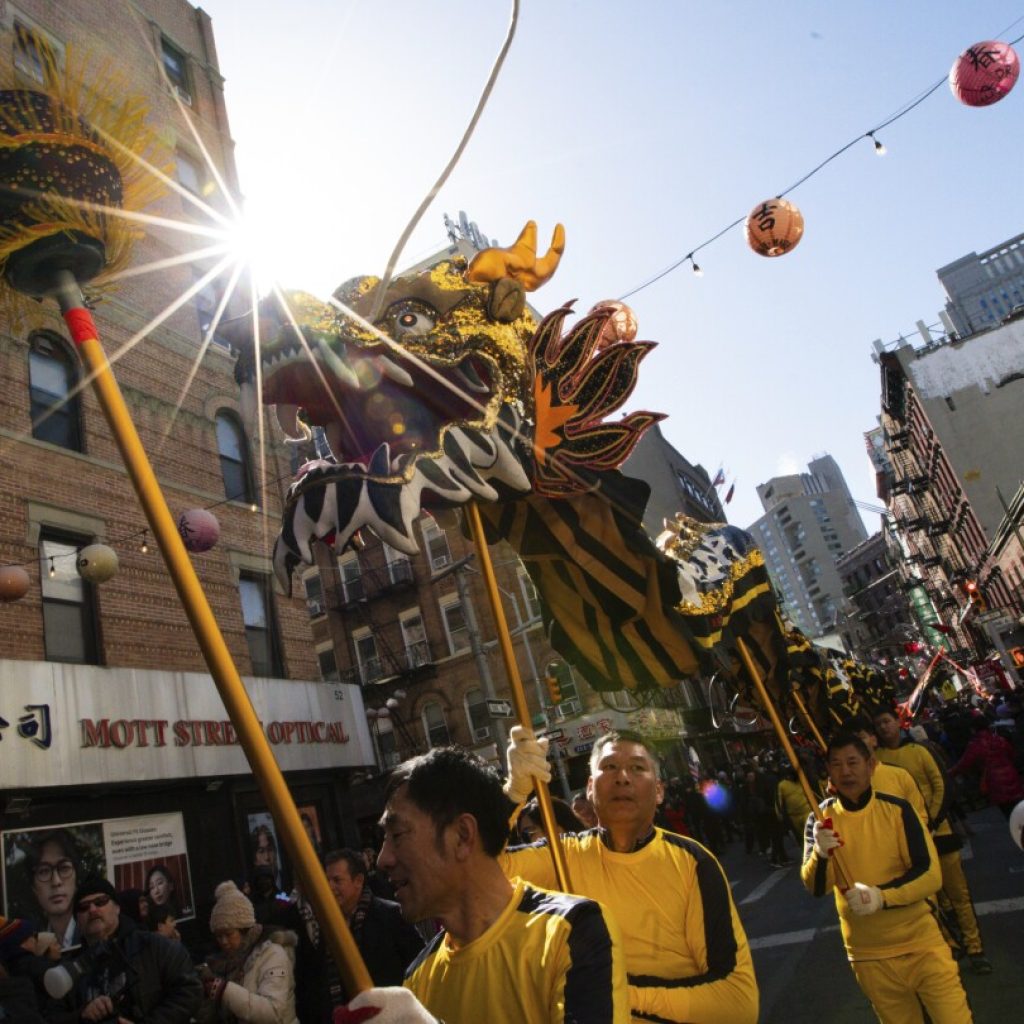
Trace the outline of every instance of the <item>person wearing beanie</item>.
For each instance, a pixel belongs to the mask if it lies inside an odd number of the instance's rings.
[[[298,939],[293,931],[271,930],[258,923],[252,902],[241,892],[233,881],[224,881],[215,890],[215,903],[210,919],[210,928],[219,949],[200,972],[206,999],[196,1019],[204,1024],[220,1020],[250,1021],[256,1024],[296,1024],[294,981],[294,952]]]

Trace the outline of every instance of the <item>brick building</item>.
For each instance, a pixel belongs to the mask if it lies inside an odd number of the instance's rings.
[[[0,310],[0,455],[5,485],[0,501],[0,564],[24,565],[32,578],[28,595],[0,607],[0,811],[9,865],[28,829],[78,822],[119,822],[145,815],[169,816],[160,827],[177,851],[181,885],[193,890],[192,909],[209,902],[214,884],[251,869],[250,841],[267,816],[166,570],[92,390],[82,384],[82,368],[53,305]],[[291,473],[290,458],[269,418],[263,423],[264,449],[242,423],[231,353],[215,336],[202,344],[228,273],[203,281],[213,264],[174,260],[210,239],[152,226],[136,246],[134,268],[96,308],[95,319],[131,413],[172,511],[211,507],[220,522],[220,543],[193,558],[205,591],[297,800],[324,844],[355,840],[344,781],[351,770],[374,761],[358,686],[321,681],[305,602],[276,593],[267,556]],[[46,48],[61,62],[70,46],[92,66],[116,65],[149,104],[151,122],[168,145],[168,165],[184,193],[171,190],[147,212],[178,222],[212,223],[208,207],[225,213],[237,185],[210,18],[183,0],[63,0],[20,0],[0,6],[0,66],[9,87],[37,86]],[[112,546],[120,559],[120,573],[99,587],[84,581],[76,571],[77,550],[96,541]],[[203,147],[220,173],[205,169]],[[144,268],[168,260],[156,273]]]

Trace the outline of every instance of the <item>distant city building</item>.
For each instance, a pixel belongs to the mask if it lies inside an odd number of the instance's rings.
[[[1017,307],[1024,305],[1024,233],[1004,242],[981,254],[972,252],[937,270],[937,275],[948,296],[945,312],[949,319],[945,327],[964,337],[998,324]]]
[[[655,537],[663,530],[664,521],[679,512],[704,522],[720,522],[726,519],[718,491],[704,466],[692,464],[685,458],[664,438],[659,425],[655,423],[644,435],[634,451],[621,467],[625,475],[645,480],[651,486],[651,495],[644,517],[644,526],[650,536]]]
[[[896,563],[891,559],[885,536],[879,531],[841,557],[836,563],[846,601],[840,623],[840,632],[847,650],[866,660],[876,653],[900,648],[909,637],[905,632],[907,626],[913,627],[910,611]]]
[[[808,636],[819,636],[834,629],[843,599],[843,587],[836,565],[837,559],[866,540],[866,531],[839,467],[831,455],[823,455],[810,462],[807,473],[776,477],[756,488],[766,514],[748,528],[764,553],[768,569],[788,617]]]

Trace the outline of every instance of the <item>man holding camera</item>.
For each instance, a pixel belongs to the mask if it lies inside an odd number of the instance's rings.
[[[119,1024],[187,1024],[201,1003],[202,988],[184,946],[157,933],[141,931],[127,916],[122,916],[113,886],[105,878],[93,877],[79,883],[73,902],[77,927],[87,946],[80,955],[47,972],[44,982],[50,997],[63,1000],[68,1015],[51,1015],[50,1020],[100,1022],[115,1021]]]

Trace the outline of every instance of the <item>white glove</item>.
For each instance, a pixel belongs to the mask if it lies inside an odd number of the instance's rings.
[[[508,778],[504,786],[505,794],[517,805],[525,801],[533,790],[535,778],[547,783],[551,781],[551,769],[547,759],[549,742],[547,738],[538,739],[521,725],[515,725],[510,731],[510,739],[507,751]]]
[[[819,857],[826,859],[831,856],[834,850],[842,845],[842,841],[838,833],[832,829],[832,818],[825,818],[821,820],[815,820],[813,827],[813,847]]]
[[[884,904],[884,899],[881,891],[878,887],[857,882],[845,891],[844,895],[848,903],[851,913],[860,916],[870,915],[883,908]]]
[[[380,987],[366,990],[359,994],[344,1007],[335,1008],[333,1019],[335,1024],[358,1024],[365,1021],[374,1024],[439,1024],[436,1018],[428,1012],[410,990],[402,987]]]

